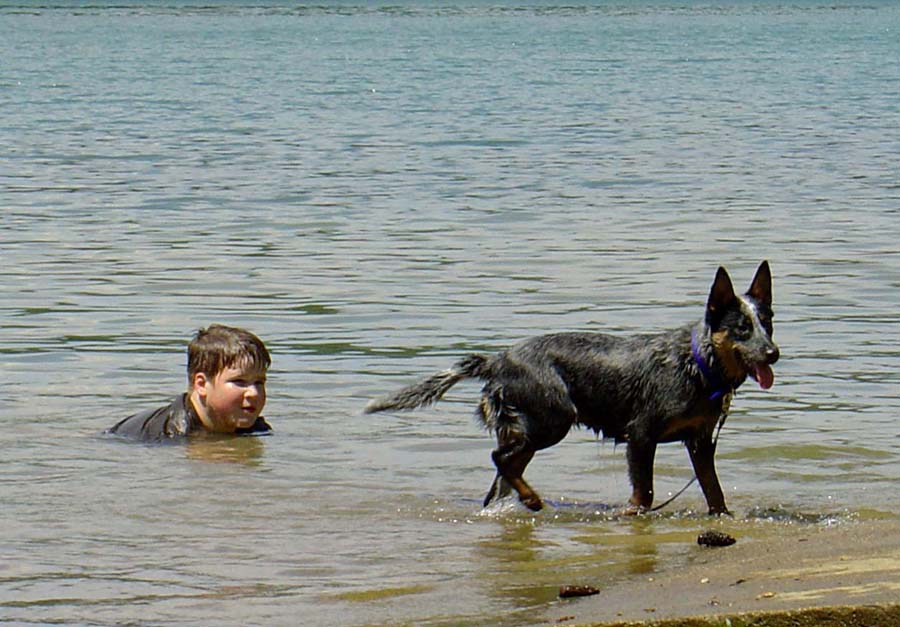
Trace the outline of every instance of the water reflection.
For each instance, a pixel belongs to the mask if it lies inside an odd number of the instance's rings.
[[[635,517],[630,523],[631,530],[630,541],[626,546],[628,557],[625,563],[628,572],[633,575],[648,574],[656,571],[659,551],[658,546],[661,540],[653,531],[651,519],[643,517]]]
[[[601,589],[616,579],[628,575],[655,573],[660,553],[660,544],[673,541],[669,534],[662,533],[653,517],[621,517],[607,520],[588,530],[545,520],[540,516],[528,519],[518,518],[513,515],[496,520],[498,532],[477,542],[474,548],[486,594],[512,607],[536,607],[556,599],[561,585],[590,585]]]
[[[239,464],[247,466],[256,467],[261,466],[263,453],[265,449],[264,438],[250,436],[242,437],[224,436],[212,434],[198,434],[198,436],[189,438],[186,446],[187,456],[192,459],[210,462],[219,462]]]
[[[535,525],[527,520],[498,520],[498,533],[476,543],[474,550],[482,571],[478,576],[483,582],[486,595],[503,602],[508,607],[537,607],[552,600],[557,595],[552,583],[556,570],[542,551],[551,547],[536,531]]]

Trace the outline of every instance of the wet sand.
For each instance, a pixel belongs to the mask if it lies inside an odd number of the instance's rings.
[[[548,622],[563,625],[601,625],[654,624],[671,626],[734,625],[778,626],[831,625],[851,626],[900,625],[900,521],[894,519],[828,526],[787,528],[775,537],[737,539],[737,543],[728,547],[698,548],[696,555],[687,566],[625,580],[604,589],[594,596],[561,600],[548,615]]]

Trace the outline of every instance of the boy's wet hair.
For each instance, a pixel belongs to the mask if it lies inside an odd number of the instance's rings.
[[[193,382],[194,376],[201,372],[212,378],[225,369],[238,365],[246,368],[267,370],[271,363],[270,355],[262,341],[254,334],[244,329],[217,324],[199,329],[188,347],[188,374],[189,384]]]

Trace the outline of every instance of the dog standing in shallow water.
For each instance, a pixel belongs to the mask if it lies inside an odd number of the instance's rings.
[[[485,506],[515,490],[522,504],[535,511],[542,509],[541,499],[521,476],[536,452],[560,442],[574,425],[581,425],[627,446],[627,462],[633,491],[629,503],[637,510],[649,509],[653,500],[653,466],[657,443],[684,441],[711,514],[728,513],[714,463],[716,426],[727,412],[732,393],[750,376],[765,390],[775,382],[771,366],[779,359],[779,350],[772,339],[772,285],[768,261],[762,261],[746,295],[736,295],[729,274],[720,266],[710,292],[703,320],[665,332],[620,337],[596,333],[560,333],[530,338],[494,356],[471,354],[449,368],[389,396],[369,402],[365,412],[412,409],[437,402],[454,384],[469,377],[485,381],[478,413],[485,426],[496,434],[498,446],[491,455],[498,472],[484,502]]]

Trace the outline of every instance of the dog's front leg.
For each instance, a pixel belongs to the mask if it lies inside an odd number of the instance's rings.
[[[710,435],[702,435],[696,439],[686,443],[695,474],[701,486],[709,508],[709,515],[731,515],[726,506],[723,492],[716,472],[714,458],[716,446]]]
[[[636,442],[632,441],[628,444],[626,454],[630,479],[633,490],[629,502],[635,512],[650,509],[653,499],[653,469],[656,447],[656,442]]]

